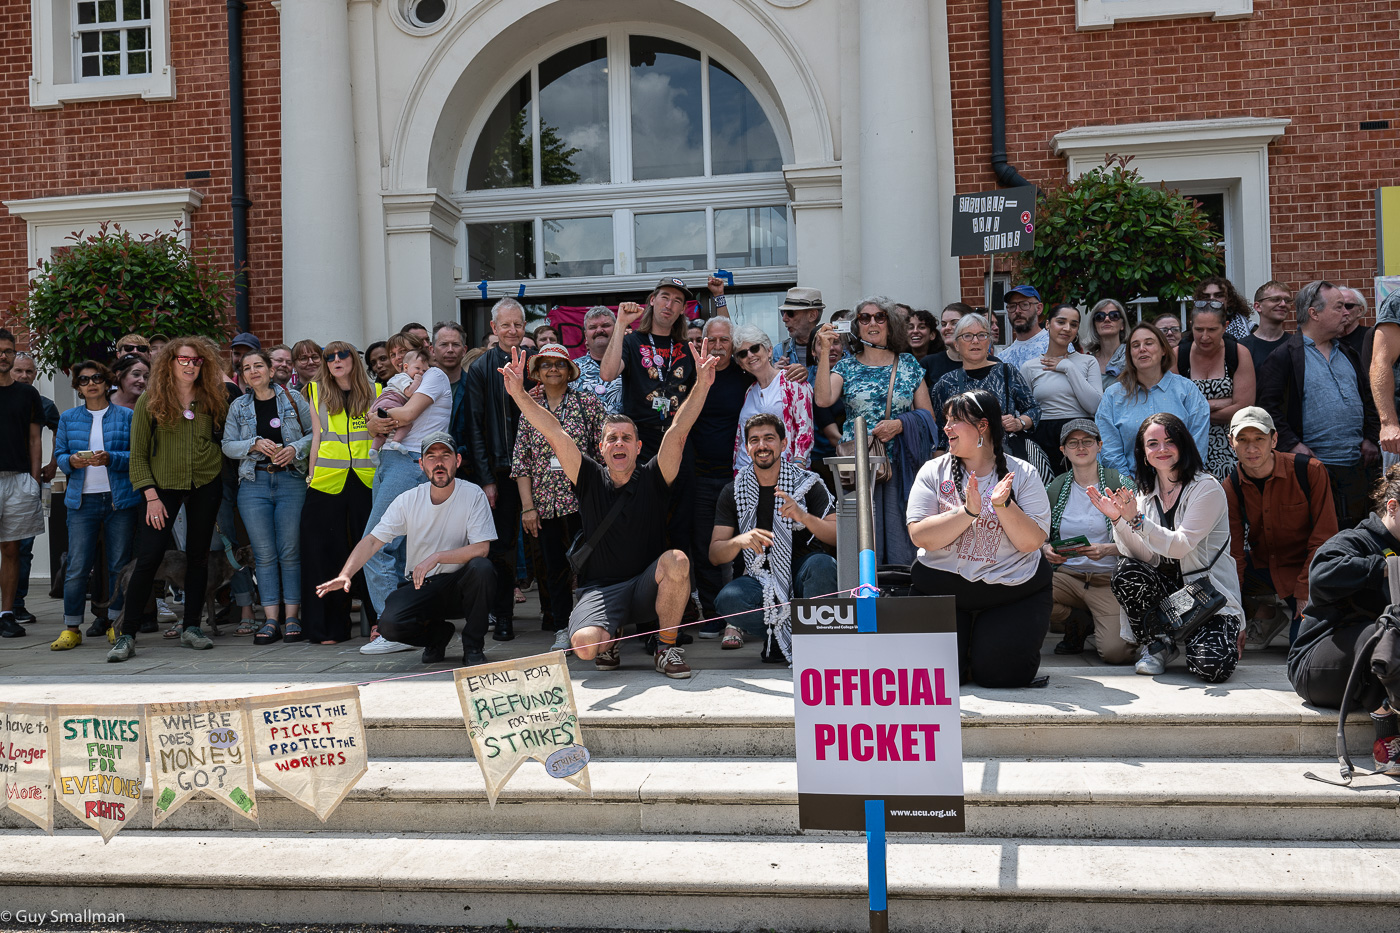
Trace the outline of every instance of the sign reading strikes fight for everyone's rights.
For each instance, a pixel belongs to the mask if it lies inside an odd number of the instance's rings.
[[[962,832],[964,827],[956,619],[951,597],[913,597],[873,600],[879,633],[858,633],[856,599],[795,601],[793,627],[795,714],[799,791],[799,821],[803,829],[864,830],[866,800],[884,800],[887,830],[915,832]]]

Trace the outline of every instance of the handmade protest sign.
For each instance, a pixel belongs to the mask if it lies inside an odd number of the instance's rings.
[[[856,599],[795,600],[793,622],[795,714],[800,826],[805,829],[865,830],[865,801],[883,800],[887,830],[911,832],[965,832],[956,616],[952,597],[874,598],[878,632],[858,633]]]
[[[190,798],[200,793],[213,797],[240,814],[257,822],[253,767],[249,739],[251,733],[243,700],[224,700],[150,704],[145,707],[146,727],[151,760],[153,806],[153,827],[157,826]]]
[[[325,821],[368,769],[368,764],[358,686],[318,689],[251,698],[244,701],[251,727],[253,759],[259,778]]]
[[[53,829],[53,798],[48,735],[49,731],[47,707],[42,705],[8,704],[0,708],[0,726],[4,727],[0,739],[0,778],[3,782],[3,796],[0,800],[0,810],[7,806],[50,834]]]
[[[54,706],[49,708],[49,753],[52,761],[54,790],[58,801],[87,825],[99,832],[105,842],[131,822],[141,803],[145,770],[145,735],[141,706]]]
[[[588,754],[583,745],[569,674],[563,651],[544,656],[499,662],[455,671],[456,684],[474,755],[482,770],[489,801],[493,807],[503,786],[525,761],[533,759],[546,765],[547,772],[592,794],[587,768]]]

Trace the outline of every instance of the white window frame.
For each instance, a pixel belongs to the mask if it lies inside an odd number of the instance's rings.
[[[1290,119],[1249,117],[1194,121],[1177,121],[1077,127],[1056,135],[1052,140],[1055,153],[1066,158],[1071,180],[1102,164],[1106,154],[1133,156],[1130,167],[1137,169],[1146,184],[1162,183],[1187,193],[1219,192],[1225,194],[1226,236],[1226,275],[1245,294],[1272,278],[1269,197],[1268,145],[1284,134]]]
[[[191,215],[202,203],[204,194],[194,189],[164,189],[151,191],[138,191],[38,198],[3,202],[11,215],[23,219],[27,225],[28,268],[32,276],[40,259],[50,259],[55,249],[72,245],[71,234],[78,231],[94,235],[102,222],[115,223],[135,236],[160,231],[171,233],[179,223],[186,246],[191,244]]]
[[[69,103],[106,99],[137,98],[154,101],[175,100],[174,69],[171,64],[168,0],[151,0],[150,73],[120,77],[100,77],[80,78],[76,34],[76,4],[70,0],[31,0],[31,59],[30,106],[36,109],[58,109]]]
[[[1222,21],[1250,18],[1253,14],[1253,0],[1076,0],[1076,29],[1081,31],[1109,29],[1119,22],[1174,19],[1210,16],[1213,20]]]
[[[522,78],[519,70],[511,70],[484,98],[485,104],[469,126],[457,163],[453,199],[463,213],[457,229],[456,267],[461,270],[455,287],[458,298],[480,299],[478,283],[470,278],[466,226],[483,223],[534,222],[537,278],[491,281],[512,294],[523,283],[528,295],[544,296],[596,291],[648,290],[656,285],[657,274],[636,272],[634,215],[705,210],[708,268],[678,276],[694,287],[702,286],[715,266],[714,211],[737,208],[784,206],[787,220],[788,265],[732,269],[736,285],[784,284],[796,281],[797,233],[792,198],[784,172],[711,175],[710,119],[703,120],[704,176],[633,181],[629,77],[609,81],[610,184],[543,185],[536,142],[532,144],[534,186],[476,191],[464,191],[469,162],[488,117],[503,95]],[[673,40],[700,52],[704,114],[708,118],[709,60],[714,55],[753,94],[776,133],[785,165],[792,160],[791,141],[782,134],[787,124],[759,81],[737,61],[701,38],[648,23],[613,24],[602,32],[574,33],[538,49],[530,67],[533,134],[539,136],[539,64],[560,51],[593,39],[606,38],[609,75],[630,76],[627,41],[633,34]],[[542,219],[608,216],[613,216],[614,275],[567,278],[544,278]]]
[[[119,80],[134,77],[144,77],[154,70],[154,56],[150,45],[155,36],[151,17],[145,17],[130,21],[123,19],[107,23],[80,24],[75,10],[80,3],[88,2],[100,6],[100,0],[67,0],[75,11],[72,22],[72,43],[75,80],[82,82]],[[82,75],[84,53],[82,47],[82,38],[88,34],[97,34],[101,45],[101,34],[114,31],[120,35],[120,49],[115,53],[99,51],[95,53],[101,70],[101,60],[104,55],[115,54],[119,57],[121,72],[116,75]],[[126,71],[132,50],[128,48],[129,36],[135,30],[144,30],[147,34],[147,45],[142,51],[147,55],[147,71],[133,74]],[[119,16],[124,16],[124,0],[112,0]],[[153,0],[140,0],[144,4],[153,4]]]

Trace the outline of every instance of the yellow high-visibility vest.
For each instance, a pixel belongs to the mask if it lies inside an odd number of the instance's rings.
[[[310,485],[312,489],[332,495],[341,493],[350,469],[354,469],[359,478],[367,488],[372,487],[376,467],[371,460],[372,437],[367,430],[364,414],[352,417],[345,411],[329,416],[325,406],[318,399],[317,384],[313,382],[308,387],[311,405],[316,411],[322,427],[319,445],[316,450],[316,462]],[[381,393],[381,387],[375,384],[376,397]]]

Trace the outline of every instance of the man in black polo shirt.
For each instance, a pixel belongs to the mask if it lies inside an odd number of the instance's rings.
[[[571,643],[580,659],[595,659],[600,670],[616,669],[620,664],[617,635],[628,621],[640,626],[658,622],[660,629],[654,665],[658,672],[679,680],[692,674],[676,641],[681,617],[690,593],[690,561],[683,551],[666,548],[664,515],[672,487],[679,473],[686,440],[712,384],[717,360],[702,346],[688,349],[693,358],[699,358],[693,390],[676,413],[655,457],[639,465],[642,444],[635,424],[626,415],[609,415],[604,422],[600,447],[601,463],[583,455],[553,415],[531,398],[524,388],[525,356],[513,350],[511,363],[501,369],[506,389],[527,420],[544,435],[569,481],[575,485],[580,505],[583,547],[592,548],[578,573],[579,593],[569,624]]]

